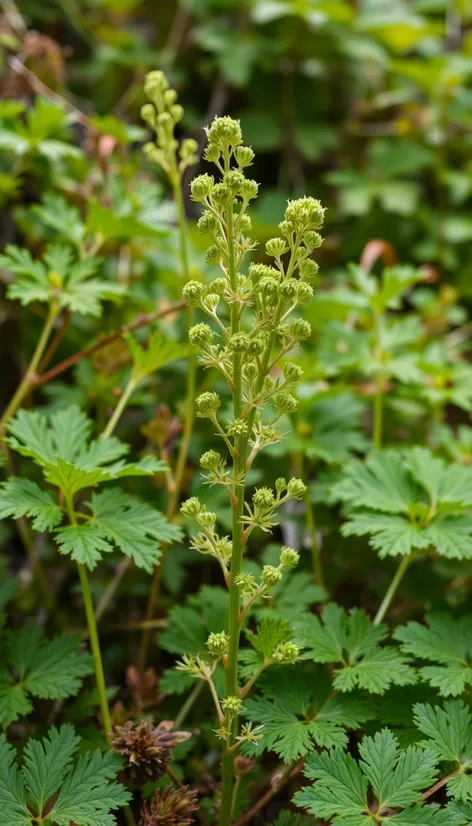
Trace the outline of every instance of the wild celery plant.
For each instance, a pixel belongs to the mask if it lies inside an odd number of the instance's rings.
[[[261,449],[282,439],[276,422],[285,413],[292,413],[298,404],[290,391],[303,374],[300,367],[284,359],[302,340],[310,338],[311,325],[301,317],[291,317],[297,307],[310,301],[314,292],[309,282],[319,268],[310,255],[323,243],[318,231],[323,225],[324,210],[318,200],[305,197],[288,203],[279,236],[268,241],[265,248],[272,264],[250,264],[248,276],[241,271],[244,256],[256,248],[248,233],[252,227],[247,207],[258,194],[258,184],[244,174],[255,156],[251,148],[243,145],[240,123],[229,117],[217,117],[207,130],[208,144],[204,159],[215,164],[221,177],[217,183],[211,174],[198,175],[191,183],[191,198],[205,207],[198,228],[213,241],[207,252],[207,261],[220,267],[224,275],[206,285],[192,279],[183,290],[187,302],[207,313],[214,326],[199,322],[189,330],[190,343],[199,348],[202,364],[215,367],[225,379],[232,396],[232,415],[229,421],[221,421],[221,397],[214,391],[203,392],[196,400],[197,416],[210,419],[223,441],[233,466],[227,470],[227,457],[210,449],[199,460],[209,482],[226,488],[232,507],[232,537],[221,537],[215,529],[216,517],[195,496],[183,503],[182,514],[196,521],[201,531],[194,537],[193,545],[199,552],[214,556],[220,564],[229,592],[229,612],[226,632],[208,640],[209,653],[222,659],[226,676],[225,696],[220,703],[213,685],[210,666],[195,658],[185,661],[182,667],[210,683],[220,721],[219,736],[224,740],[220,824],[226,826],[231,820],[234,801],[234,756],[241,744],[258,736],[246,725],[240,731],[238,720],[244,694],[238,682],[238,651],[242,623],[256,598],[263,597],[281,580],[283,568],[296,566],[299,557],[294,549],[282,548],[279,567],[264,566],[260,583],[242,570],[243,557],[252,531],[258,528],[269,532],[277,522],[277,511],[288,499],[302,499],[307,488],[300,479],[277,479],[274,490],[268,487],[257,487],[250,502],[245,499],[246,476]],[[294,652],[287,653],[281,660],[293,661]]]
[[[186,138],[179,144],[174,132],[184,113],[182,106],[178,104],[176,91],[170,88],[167,78],[162,71],[152,71],[146,75],[144,90],[149,102],[144,105],[141,110],[142,119],[156,132],[156,142],[149,142],[143,147],[148,158],[161,166],[167,176],[171,186],[177,209],[181,272],[184,282],[189,279],[188,231],[182,192],[182,179],[186,169],[198,161],[197,151],[199,146],[193,138]],[[168,519],[173,517],[180,500],[180,495],[195,414],[196,372],[196,357],[193,349],[189,354],[187,366],[187,381],[182,438],[169,492],[167,511]],[[156,569],[149,598],[146,616],[147,620],[151,620],[154,614],[157,600],[160,570]],[[150,638],[149,628],[143,634],[140,656],[141,667],[145,666]],[[193,311],[190,306],[187,311],[187,323],[189,329],[193,323]]]

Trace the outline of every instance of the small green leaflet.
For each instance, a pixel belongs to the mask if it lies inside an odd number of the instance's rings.
[[[32,207],[33,212],[36,214],[44,225],[53,230],[56,236],[62,236],[62,238],[80,248],[85,238],[85,227],[82,221],[80,213],[77,207],[68,203],[63,196],[53,192],[48,192],[43,195],[42,204],[37,204]]]
[[[425,618],[427,624],[423,625],[416,622],[411,622],[395,630],[394,636],[400,643],[403,651],[420,659],[427,660],[433,663],[420,669],[420,675],[444,696],[457,696],[465,691],[467,686],[472,685],[472,667],[470,663],[472,654],[472,617],[468,616],[455,620],[447,614],[427,614]]]
[[[387,635],[387,628],[383,625],[374,626],[371,621],[362,610],[355,608],[349,614],[335,603],[329,603],[324,610],[322,623],[315,614],[309,614],[296,624],[295,642],[305,649],[300,656],[321,663],[334,663],[339,664],[334,673],[333,685],[335,689],[344,692],[359,688],[371,693],[382,694],[392,685],[407,685],[415,682],[416,676],[405,657],[401,655],[396,647],[380,645]]]
[[[252,647],[249,648],[245,647],[240,649],[239,654],[239,658],[242,665],[240,673],[243,678],[249,679],[256,670],[264,664],[270,664],[276,649],[278,645],[292,640],[293,636],[293,632],[291,624],[278,618],[265,617],[260,621],[256,632],[246,629],[245,634]]]
[[[133,361],[132,376],[136,383],[140,382],[143,378],[153,373],[161,367],[175,360],[183,358],[187,356],[189,351],[188,347],[170,339],[166,338],[159,328],[155,328],[149,336],[146,349],[141,345],[135,337],[130,334],[125,335]]]
[[[302,815],[288,810],[283,810],[278,816],[277,820],[273,822],[273,826],[314,826],[311,817]]]
[[[330,748],[335,745],[344,748],[347,744],[346,728],[355,729],[362,723],[374,716],[373,711],[365,701],[352,697],[331,696],[332,688],[328,675],[322,668],[308,664],[297,664],[293,666],[274,667],[261,678],[262,697],[251,698],[245,701],[243,713],[256,725],[263,725],[262,737],[256,748],[272,750],[287,763],[311,752],[317,747]]]
[[[81,511],[74,514],[74,523],[64,526],[63,519],[70,516],[68,504],[73,507],[73,496],[84,488],[92,488],[104,482],[128,476],[139,476],[162,471],[167,465],[149,456],[136,463],[126,463],[122,458],[129,447],[113,437],[90,441],[92,422],[78,407],[73,406],[53,414],[49,420],[39,413],[20,410],[8,426],[9,437],[7,441],[13,449],[34,460],[41,468],[46,482],[60,488],[64,495],[65,503],[62,507],[54,497],[31,481],[12,477],[0,487],[0,518],[26,516],[32,519],[33,529],[40,531],[48,530],[55,534],[61,553],[69,555],[92,570],[104,554],[113,551],[115,547],[133,559],[137,566],[151,572],[160,558],[159,544],[175,542],[181,537],[181,530],[148,504],[126,494],[118,487],[108,488],[98,493],[92,492],[90,500],[83,505],[89,512]]]
[[[416,447],[402,454],[396,451],[373,451],[364,462],[354,460],[346,466],[343,477],[332,489],[333,495],[349,505],[348,518],[341,529],[344,536],[369,536],[370,543],[379,553],[380,557],[402,555],[432,548],[439,554],[449,558],[465,559],[472,558],[472,520],[468,510],[472,504],[472,468],[462,465],[449,465],[426,448]]]
[[[119,488],[111,487],[98,494],[93,493],[90,502],[85,503],[91,514],[84,523],[57,528],[56,535],[60,552],[64,554],[70,554],[75,561],[83,563],[92,571],[100,560],[103,553],[112,552],[115,546],[132,559],[137,566],[151,573],[161,557],[159,545],[174,542],[181,538],[181,530],[166,519],[160,512],[136,498],[126,494]]]
[[[472,777],[468,773],[472,768],[472,715],[469,707],[461,700],[452,700],[444,703],[443,707],[420,703],[414,705],[414,721],[417,728],[429,738],[420,744],[435,751],[438,760],[455,763],[459,773],[449,779],[446,786],[449,795],[460,800],[472,800]]]
[[[32,107],[27,112],[24,121],[18,117],[22,110],[15,108],[16,101],[5,101],[6,105],[0,114],[0,118],[3,122],[0,126],[0,148],[9,151],[18,156],[29,154],[39,154],[51,162],[56,163],[67,157],[80,158],[84,155],[82,150],[73,144],[65,141],[68,137],[67,127],[70,121],[70,117],[66,111],[56,104],[49,102],[44,97],[37,96]]]
[[[435,751],[413,746],[401,750],[395,736],[386,728],[372,737],[364,737],[359,748],[360,760],[356,761],[351,754],[340,749],[310,755],[306,762],[305,775],[316,782],[296,793],[294,801],[315,816],[339,826],[371,826],[380,822],[394,826],[451,826],[446,811],[434,805],[422,805],[421,791],[431,787],[437,776]],[[371,791],[375,798],[375,806],[371,800]]]
[[[320,459],[330,464],[341,464],[352,458],[355,453],[363,451],[367,446],[367,440],[361,429],[361,421],[366,406],[352,393],[347,392],[316,400],[306,413],[311,425],[312,431],[304,443],[304,450],[307,456],[312,459]]]
[[[67,246],[49,244],[41,261],[33,259],[29,250],[12,245],[6,246],[6,254],[0,256],[0,267],[4,268],[16,276],[7,289],[7,294],[10,299],[17,299],[24,305],[37,301],[49,304],[57,304],[73,313],[77,312],[83,315],[100,316],[102,309],[102,301],[107,300],[115,300],[125,293],[121,285],[106,281],[94,276],[102,260],[97,258],[89,257],[78,260],[72,250]]]
[[[101,755],[99,751],[76,758],[76,754],[80,741],[71,725],[63,725],[59,730],[51,728],[47,737],[42,740],[29,739],[24,749],[21,769],[16,761],[16,751],[8,742],[3,734],[0,738],[0,826],[30,826],[37,822],[59,826],[113,826],[117,820],[112,812],[128,803],[130,793],[115,779],[122,763],[118,756],[111,751]]]
[[[51,640],[45,639],[41,629],[32,619],[20,630],[3,632],[0,637],[1,664],[0,669],[0,725],[6,727],[18,718],[31,712],[33,707],[30,697],[57,699],[75,695],[80,689],[82,678],[93,672],[92,657],[86,652],[80,650],[80,637],[65,633],[57,635]]]

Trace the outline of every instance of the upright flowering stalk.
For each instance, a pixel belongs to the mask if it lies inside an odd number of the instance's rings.
[[[171,185],[177,209],[181,273],[185,283],[190,278],[188,248],[188,231],[182,192],[182,180],[185,170],[198,161],[197,151],[199,146],[194,139],[186,138],[180,144],[174,133],[176,125],[181,121],[184,113],[183,107],[177,102],[177,92],[169,86],[168,80],[162,71],[152,71],[146,75],[144,90],[149,102],[144,105],[141,110],[142,119],[154,130],[156,137],[155,142],[149,142],[143,147],[149,159],[159,164],[166,174]],[[196,357],[193,351],[189,357],[187,367],[187,380],[183,432],[179,451],[172,478],[172,484],[169,490],[169,500],[166,515],[172,519],[178,507],[195,413],[194,402],[196,390]],[[152,619],[157,601],[159,577],[161,568],[157,568],[154,575],[146,615],[147,619]],[[146,629],[143,635],[140,653],[140,665],[144,669],[151,632]],[[189,306],[187,314],[187,323],[189,329],[193,323],[193,310]]]
[[[211,449],[199,460],[209,482],[224,485],[229,495],[233,514],[231,539],[217,535],[215,514],[208,511],[195,497],[184,502],[181,513],[197,522],[200,530],[192,542],[198,551],[212,555],[219,561],[230,593],[227,631],[208,640],[209,656],[221,659],[226,670],[226,695],[220,702],[211,679],[213,666],[199,659],[186,659],[183,667],[210,683],[221,726],[218,733],[224,741],[220,824],[226,826],[231,820],[233,803],[234,757],[242,741],[254,738],[248,726],[239,727],[238,716],[251,685],[238,686],[238,651],[242,623],[255,599],[264,595],[281,580],[282,568],[297,565],[298,555],[293,549],[282,549],[280,567],[264,566],[260,583],[242,571],[242,560],[251,533],[256,527],[269,532],[276,522],[276,509],[290,498],[301,499],[307,489],[300,479],[278,479],[273,490],[267,487],[256,489],[250,502],[245,501],[245,477],[260,450],[282,438],[276,423],[282,414],[295,411],[297,403],[289,391],[301,377],[303,371],[284,357],[312,332],[308,322],[299,317],[291,318],[298,305],[309,302],[313,293],[310,281],[319,268],[310,256],[323,242],[318,232],[323,223],[323,207],[312,197],[289,202],[279,236],[268,241],[265,249],[273,264],[250,264],[248,276],[241,273],[242,258],[256,246],[248,236],[252,223],[247,212],[250,201],[258,196],[258,184],[244,175],[254,158],[252,148],[243,145],[239,122],[228,117],[216,118],[207,130],[208,144],[204,158],[217,166],[220,181],[205,173],[191,183],[192,198],[204,206],[198,229],[212,237],[206,260],[220,267],[222,275],[207,286],[192,280],[184,287],[184,296],[190,305],[201,309],[211,318],[212,326],[201,322],[190,329],[190,342],[199,348],[202,362],[221,371],[232,393],[232,419],[222,422],[220,415],[221,398],[214,392],[205,392],[196,399],[197,416],[210,418],[223,441],[232,466],[227,468],[227,457]],[[296,656],[295,645],[278,653],[283,662]]]

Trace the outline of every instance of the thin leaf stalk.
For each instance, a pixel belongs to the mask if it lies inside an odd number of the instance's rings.
[[[385,595],[373,621],[373,625],[379,625],[383,620],[391,604],[401,582],[406,572],[414,557],[413,552],[403,557],[394,575]]]
[[[131,376],[116,406],[114,411],[101,435],[101,438],[106,439],[111,436],[132,394],[137,387],[138,381],[132,376]]]
[[[373,445],[375,449],[380,449],[382,445],[383,435],[383,404],[384,378],[382,370],[379,365],[376,375],[376,387],[374,399],[373,418],[373,428],[372,433]],[[382,322],[382,315],[378,312],[374,310],[374,342],[375,356],[380,365],[382,359],[381,326]]]
[[[84,564],[78,562],[77,564],[87,622],[88,633],[94,665],[95,676],[103,727],[108,743],[111,744],[111,736],[113,731],[110,713],[106,691],[106,687],[100,646],[96,621],[94,611],[93,601],[88,577],[87,570]],[[73,503],[70,498],[66,498],[66,505],[67,511],[71,525],[77,524]]]

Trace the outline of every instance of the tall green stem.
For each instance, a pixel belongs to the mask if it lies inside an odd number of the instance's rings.
[[[12,398],[6,408],[0,420],[0,438],[4,436],[7,423],[15,414],[30,390],[34,379],[36,370],[44,352],[56,319],[58,315],[58,310],[55,305],[51,305],[41,334],[24,376]]]
[[[181,441],[173,476],[173,484],[170,492],[166,513],[168,520],[173,518],[179,505],[180,497],[195,416],[195,405],[197,361],[196,354],[191,351],[187,363],[187,378],[184,423]],[[176,169],[171,178],[175,202],[177,207],[181,272],[184,284],[189,280],[190,274],[188,251],[188,232],[180,179]],[[145,617],[147,621],[153,619],[158,601],[163,559],[154,572]],[[145,628],[142,636],[139,655],[139,666],[142,671],[145,667],[152,633],[150,628]],[[192,326],[194,319],[193,309],[189,307],[186,314],[187,330]],[[163,556],[165,547],[161,548]]]
[[[226,675],[226,697],[238,695],[238,655],[241,625],[240,620],[240,607],[241,597],[240,588],[236,583],[236,579],[241,572],[243,552],[243,528],[242,519],[244,504],[245,485],[241,480],[244,476],[247,440],[240,436],[235,443],[236,453],[233,464],[233,474],[235,497],[233,504],[232,525],[232,550],[229,589],[229,605],[228,628],[229,637],[228,660]],[[223,751],[222,784],[222,793],[220,815],[220,826],[230,826],[233,804],[234,768],[234,753],[228,749],[233,743],[238,723],[236,717],[232,719],[231,730]],[[233,410],[235,419],[240,417],[242,404],[241,367],[241,354],[233,353]],[[232,291],[236,292],[237,282],[234,242],[233,213],[231,204],[227,212],[228,252],[229,250],[229,274]],[[239,306],[234,301],[231,306],[231,335],[239,332]]]
[[[408,556],[404,556],[391,582],[374,619],[372,624],[376,625],[380,624],[383,620],[388,610],[406,571],[413,559],[413,555],[411,552]]]
[[[97,627],[94,612],[93,602],[86,568],[82,563],[77,563],[87,622],[89,638],[91,647],[94,664],[95,675],[103,726],[107,740],[110,744],[112,732],[112,726],[111,719],[106,692],[106,687]],[[69,498],[66,502],[67,511],[71,524],[76,525],[76,519],[72,500]]]

